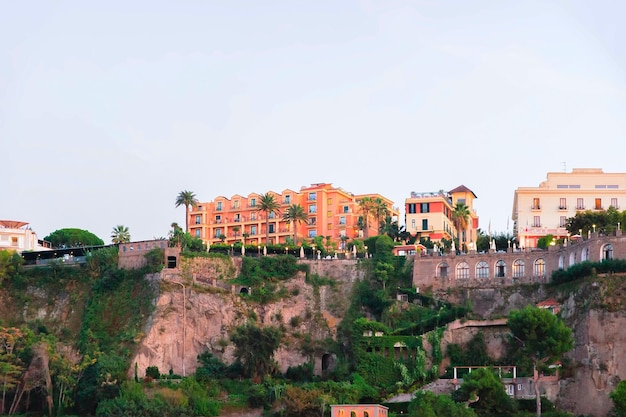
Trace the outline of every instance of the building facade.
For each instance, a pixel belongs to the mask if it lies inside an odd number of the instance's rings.
[[[410,198],[405,199],[405,230],[413,235],[417,234],[421,237],[428,238],[433,241],[450,240],[458,237],[460,245],[465,245],[466,249],[471,250],[476,248],[478,217],[474,209],[474,200],[478,197],[469,189],[462,185],[448,192],[443,191],[418,193],[413,191]],[[465,204],[469,211],[468,225],[466,229],[458,234],[453,222],[453,214],[455,206],[460,203]]]
[[[9,220],[0,220],[0,250],[13,250],[19,253],[26,251],[36,251],[49,250],[51,247],[51,243],[38,239],[36,233],[30,229],[28,222]]]
[[[515,190],[512,217],[514,224],[514,232],[521,247],[535,248],[539,239],[548,235],[553,235],[556,239],[567,237],[566,223],[568,218],[575,216],[577,212],[590,210],[595,211],[607,210],[610,206],[619,210],[621,205],[626,202],[626,173],[604,173],[602,169],[594,168],[575,168],[570,172],[551,172],[547,174],[547,179],[536,187],[520,187]]]
[[[280,205],[279,213],[268,213],[258,210],[262,194],[252,193],[245,196],[236,194],[229,198],[220,196],[209,202],[198,203],[189,213],[189,233],[193,236],[199,238],[206,244],[243,242],[247,244],[285,244],[294,238],[293,226],[296,228],[297,244],[305,240],[309,241],[318,236],[328,237],[340,251],[345,249],[347,241],[377,234],[378,222],[371,212],[367,230],[359,220],[363,215],[359,205],[364,197],[375,199],[380,198],[393,218],[397,220],[400,212],[393,205],[392,201],[378,194],[355,195],[325,182],[304,187],[297,191],[286,189],[279,193],[269,191]],[[288,206],[294,204],[298,204],[303,207],[307,215],[307,221],[293,225],[283,219],[283,215]]]

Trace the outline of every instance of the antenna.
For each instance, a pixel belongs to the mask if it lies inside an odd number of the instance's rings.
[[[564,161],[562,162],[563,168],[563,172],[566,172],[567,171],[566,166],[566,162]]]

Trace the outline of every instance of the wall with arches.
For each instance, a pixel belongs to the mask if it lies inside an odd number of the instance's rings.
[[[345,404],[341,405],[331,405],[331,417],[388,417],[388,408],[384,406],[375,404]]]
[[[505,252],[475,253],[456,255],[430,256],[417,256],[414,263],[413,278],[413,286],[427,288],[470,287],[485,288],[521,284],[548,283],[553,271],[567,268],[584,261],[598,262],[607,259],[626,259],[626,237],[619,236],[601,236],[595,233],[591,238],[560,246],[553,246],[546,250],[531,249],[521,250],[510,249]]]

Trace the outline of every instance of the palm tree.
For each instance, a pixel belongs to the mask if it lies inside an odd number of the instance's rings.
[[[269,218],[272,213],[281,214],[279,209],[280,205],[276,200],[273,194],[268,192],[260,196],[260,200],[257,209],[257,211],[265,213],[266,217],[266,239],[265,244],[267,245],[269,241]]]
[[[192,207],[196,207],[198,203],[196,196],[192,191],[184,190],[179,193],[176,199],[175,204],[176,208],[184,204],[186,212],[185,219],[185,232],[188,232],[189,208]]]
[[[131,237],[129,231],[128,227],[122,225],[118,225],[113,228],[111,235],[112,241],[113,244],[126,243],[130,242]]]
[[[364,234],[364,238],[368,238],[369,218],[372,211],[372,199],[369,197],[363,197],[358,204],[362,214]]]
[[[379,234],[381,233],[382,220],[386,218],[389,214],[389,209],[386,203],[379,197],[372,200],[372,206],[371,210],[374,216],[377,220],[377,223]]]
[[[297,224],[303,222],[307,222],[308,216],[304,208],[299,204],[290,204],[287,208],[283,215],[283,220],[291,222],[293,228],[294,236],[294,240],[293,238],[294,246],[297,242]]]
[[[457,230],[457,234],[459,241],[459,250],[462,244],[461,239],[461,232],[466,230],[469,222],[470,214],[470,209],[466,204],[458,202],[455,206],[452,213],[452,220],[454,225]]]

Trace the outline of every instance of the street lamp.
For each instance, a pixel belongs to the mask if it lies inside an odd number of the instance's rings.
[[[316,248],[315,244],[312,244],[312,256],[314,260],[315,258],[315,252],[316,254],[315,249]]]
[[[596,225],[594,224],[592,225],[593,231],[594,235],[596,231]]]
[[[231,257],[234,256],[234,244],[231,243]]]
[[[183,377],[187,376],[186,375],[185,360],[185,350],[186,328],[186,289],[184,284],[180,282],[174,281],[170,281],[175,284],[181,285],[183,292],[183,326],[182,333],[183,331],[182,348],[182,358],[181,356]]]
[[[364,246],[365,252],[365,258],[368,258],[368,246]]]

